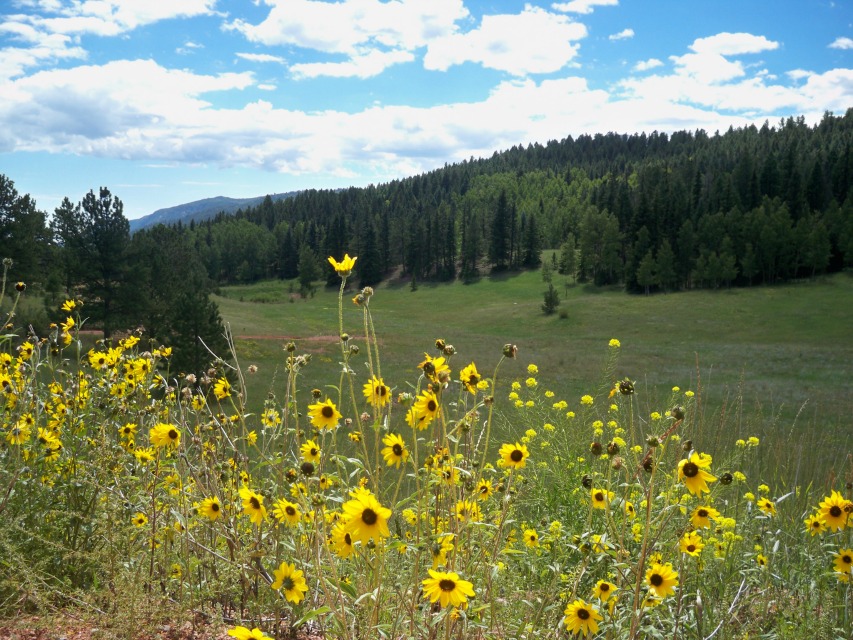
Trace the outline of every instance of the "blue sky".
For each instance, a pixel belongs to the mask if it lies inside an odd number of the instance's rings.
[[[361,186],[416,174],[470,157],[490,156],[496,150],[587,133],[692,130],[713,131],[801,115],[814,124],[827,110],[841,116],[853,103],[853,8],[848,0],[573,0],[525,3],[496,0],[4,0],[0,5],[0,170],[49,213],[66,197],[77,203],[90,189],[106,186],[124,202],[126,217],[135,218],[162,208],[212,196],[246,197],[309,188]]]

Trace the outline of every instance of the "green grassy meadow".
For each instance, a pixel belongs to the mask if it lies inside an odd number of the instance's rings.
[[[726,425],[725,442],[755,433],[783,443],[805,446],[827,438],[833,449],[820,457],[841,466],[851,440],[853,345],[849,330],[853,300],[853,278],[848,272],[806,283],[714,291],[702,290],[645,296],[572,284],[559,274],[553,279],[562,300],[557,314],[546,316],[540,310],[546,285],[538,271],[484,278],[475,284],[422,284],[413,292],[408,283],[379,285],[370,303],[379,342],[383,378],[398,392],[407,390],[425,351],[434,356],[434,340],[441,337],[457,348],[455,371],[473,360],[486,376],[499,360],[503,344],[514,343],[520,348],[517,361],[503,364],[501,377],[524,380],[528,362],[539,366],[542,383],[575,408],[583,393],[594,393],[624,377],[635,379],[641,402],[651,411],[663,409],[674,385],[699,392],[704,428],[717,437],[720,425]],[[319,289],[313,298],[301,299],[288,282],[269,281],[253,285],[225,287],[215,299],[233,334],[241,367],[256,363],[260,373],[247,378],[248,406],[256,409],[268,394],[284,395],[283,345],[294,340],[298,353],[312,353],[311,365],[305,370],[301,386],[304,391],[338,378],[340,349],[337,337],[337,289]],[[363,346],[362,310],[348,301],[358,289],[345,291],[344,330]],[[622,341],[617,368],[608,378],[603,371],[610,337]],[[588,389],[591,380],[600,380],[600,389]]]

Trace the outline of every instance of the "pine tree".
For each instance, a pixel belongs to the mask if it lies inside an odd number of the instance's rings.
[[[499,271],[508,268],[511,255],[510,236],[510,210],[507,199],[506,191],[502,189],[500,193],[492,220],[488,257],[493,269]]]
[[[129,223],[123,214],[123,203],[106,188],[101,186],[97,197],[91,189],[76,207],[72,207],[67,197],[56,211],[52,223],[52,230],[65,255],[65,261],[70,285],[80,286],[93,319],[100,320],[105,338],[109,338],[113,330],[120,324],[122,312],[134,315],[135,311],[118,308],[116,304],[120,297],[120,290],[126,279],[128,268],[126,251],[130,240]]]
[[[560,304],[559,295],[552,283],[549,283],[548,289],[544,295],[544,301],[542,305],[542,310],[546,315],[550,315],[554,313]]]

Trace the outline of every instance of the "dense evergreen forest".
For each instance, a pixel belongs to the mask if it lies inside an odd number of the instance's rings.
[[[460,279],[468,283],[489,272],[539,267],[542,248],[559,249],[557,269],[569,278],[601,285],[623,284],[630,293],[775,283],[841,269],[853,263],[853,111],[840,116],[828,113],[813,127],[800,117],[708,135],[705,131],[625,135],[609,133],[514,147],[485,159],[471,159],[424,174],[364,188],[306,191],[274,203],[268,196],[260,205],[199,223],[143,229],[131,236],[121,201],[106,188],[88,192],[76,205],[68,198],[48,217],[29,196],[18,194],[11,179],[0,175],[0,256],[13,259],[11,277],[39,285],[51,298],[73,293],[87,302],[90,322],[108,334],[115,329],[143,323],[149,335],[187,351],[185,370],[197,370],[208,356],[194,337],[203,336],[216,348],[222,324],[208,294],[219,284],[298,278],[301,291],[307,295],[318,280],[338,281],[333,271],[324,268],[325,256],[358,255],[358,285],[373,285],[393,275],[417,281]]]
[[[838,270],[853,261],[853,108],[841,118],[828,114],[813,128],[798,118],[709,135],[703,131],[628,135],[604,134],[513,148],[486,159],[472,159],[417,176],[365,188],[304,191],[297,196],[226,215],[173,232],[188,234],[211,278],[218,283],[249,282],[266,278],[302,278],[307,284],[318,275],[317,263],[329,255],[358,254],[360,284],[375,284],[393,273],[421,280],[472,280],[490,271],[538,267],[542,248],[560,249],[559,272],[598,285],[623,283],[630,292],[773,283]]]

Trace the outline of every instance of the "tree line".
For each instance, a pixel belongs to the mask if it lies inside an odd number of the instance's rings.
[[[705,131],[624,135],[609,133],[513,148],[484,159],[471,159],[416,176],[379,185],[341,190],[307,190],[285,200],[266,199],[258,206],[173,229],[188,234],[212,280],[218,283],[246,283],[269,278],[300,278],[304,286],[323,273],[316,268],[330,255],[358,254],[360,285],[374,285],[392,275],[419,280],[475,280],[488,272],[538,267],[542,249],[559,249],[559,271],[580,281],[604,285],[621,284],[633,292],[776,283],[842,269],[853,261],[853,155],[853,109],[841,117],[827,113],[818,125],[808,126],[801,117],[708,135]]]
[[[49,323],[64,320],[56,311],[64,298],[82,301],[81,316],[86,319],[83,327],[100,329],[105,339],[110,339],[114,332],[143,327],[147,338],[159,345],[174,346],[173,372],[201,373],[212,358],[211,352],[227,357],[223,326],[217,306],[209,298],[213,285],[188,233],[178,229],[162,227],[131,237],[122,201],[105,188],[90,191],[76,204],[66,197],[50,218],[36,208],[29,195],[20,195],[8,177],[0,175],[0,255],[12,261],[10,276],[44,294],[44,310],[25,310],[24,326],[29,325],[36,336],[44,338],[49,334]]]
[[[42,283],[45,292],[76,292],[88,298],[90,322],[106,332],[138,323],[167,344],[187,339],[188,371],[207,358],[196,338],[205,335],[213,344],[222,324],[208,294],[218,285],[273,278],[295,279],[306,296],[320,280],[334,286],[338,279],[324,264],[326,256],[358,255],[357,285],[374,285],[391,276],[418,281],[459,279],[470,283],[486,273],[539,267],[542,249],[557,249],[557,270],[574,280],[602,285],[622,285],[631,293],[770,284],[840,270],[853,263],[853,108],[840,117],[829,113],[811,127],[800,117],[709,134],[703,130],[629,135],[609,133],[514,147],[486,158],[466,160],[426,173],[378,185],[338,190],[308,190],[275,202],[268,196],[259,205],[197,223],[144,228],[131,236],[121,200],[104,187],[75,203],[68,198],[48,217],[29,196],[18,194],[11,179],[0,175],[0,255],[12,258],[19,277]]]

